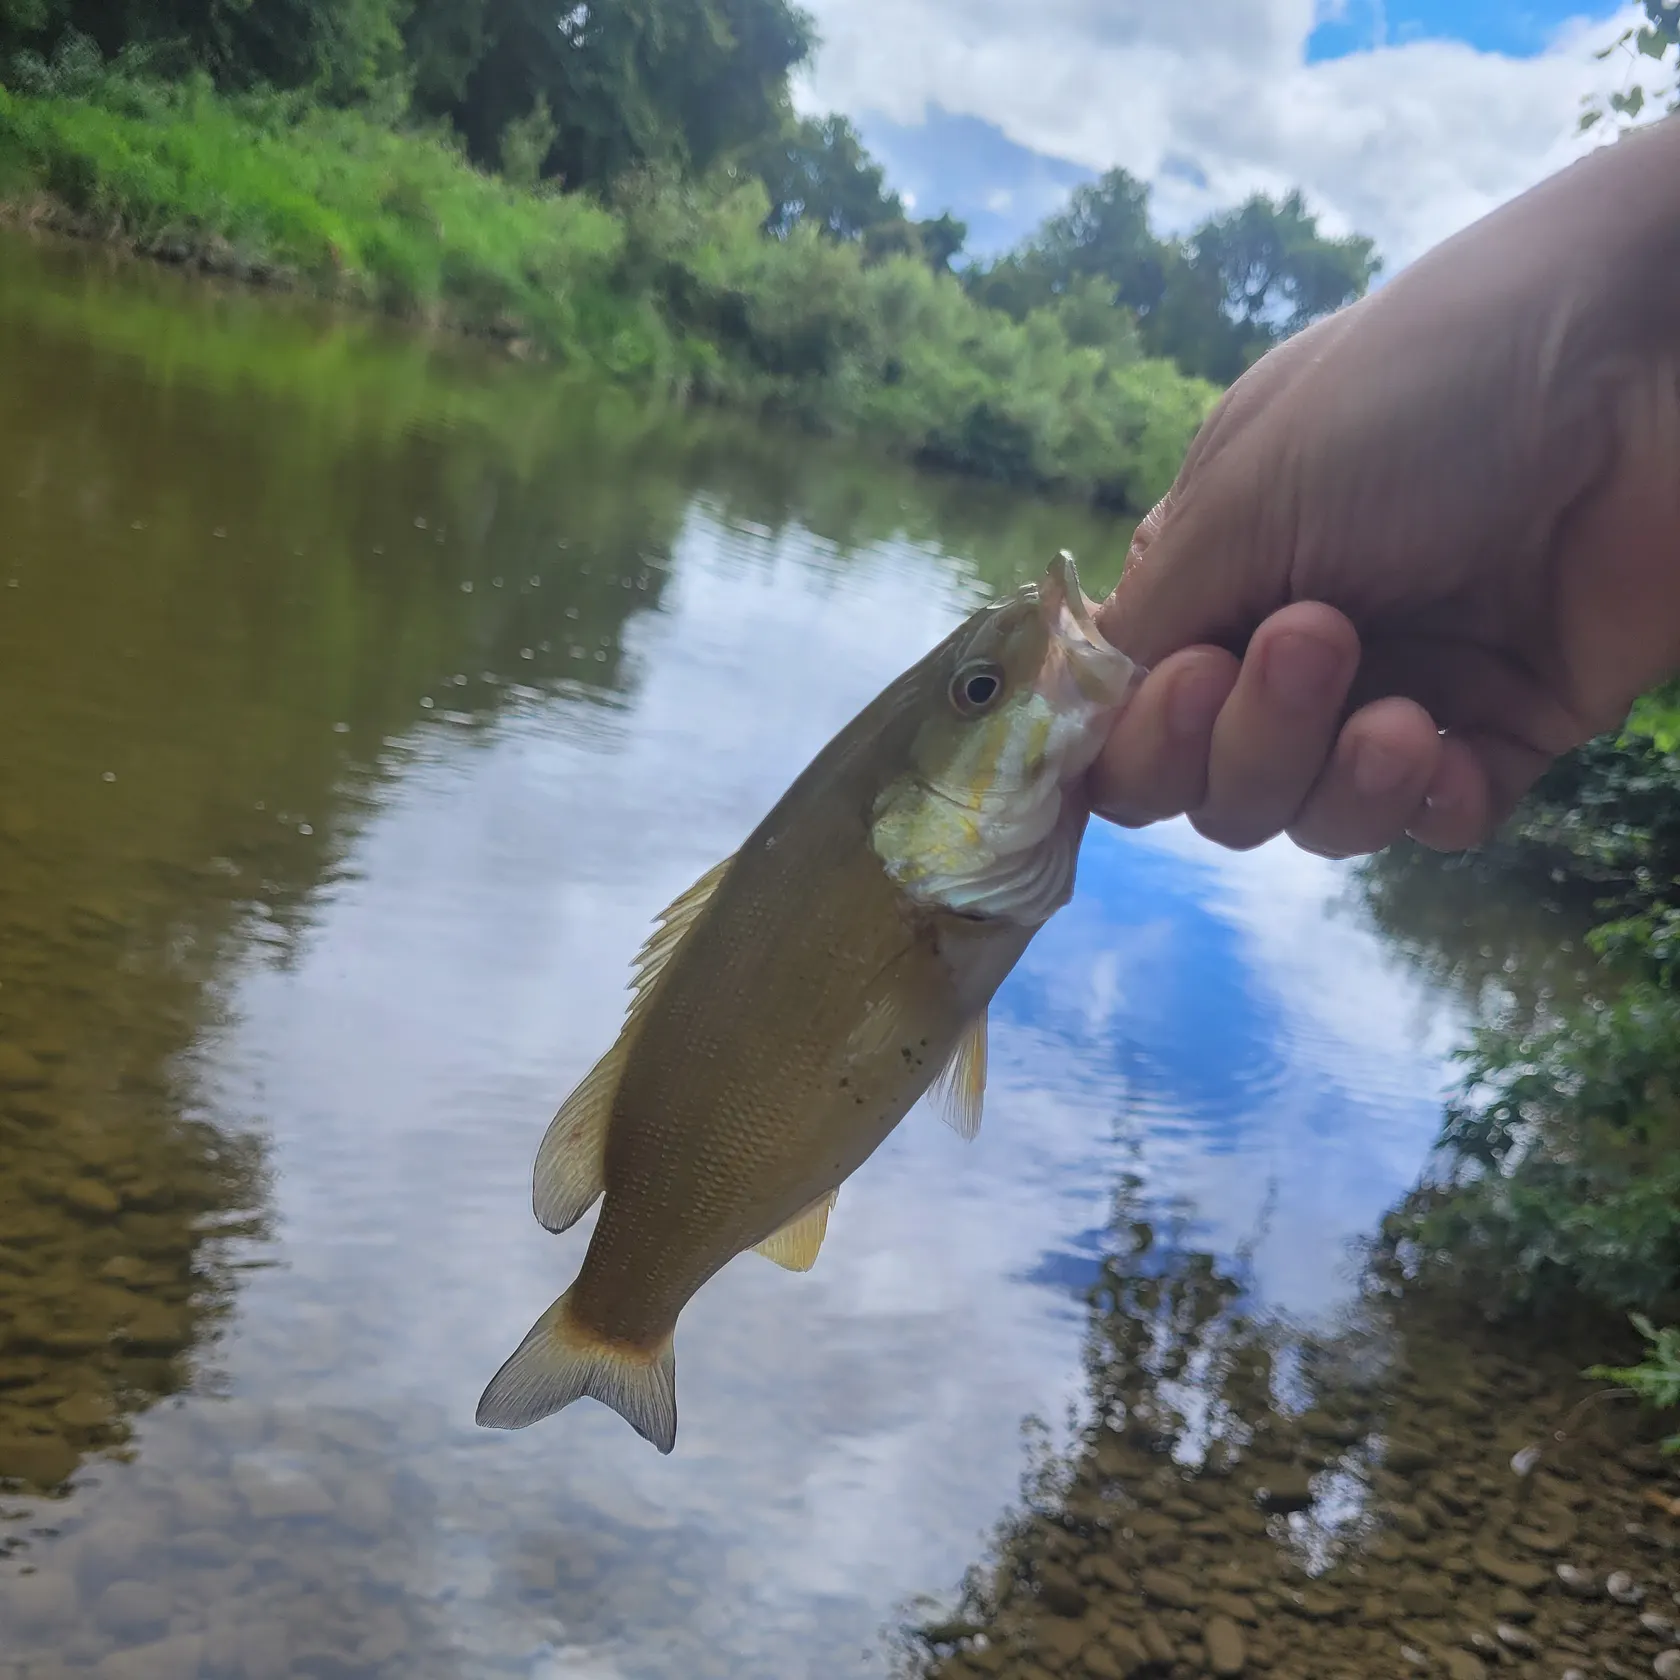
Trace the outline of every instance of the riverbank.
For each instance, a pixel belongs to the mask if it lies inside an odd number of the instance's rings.
[[[1665,1323],[1680,1315],[1680,698],[1672,689],[1644,697],[1621,732],[1597,739],[1553,765],[1497,839],[1478,853],[1447,859],[1402,846],[1362,867],[1366,899],[1385,930],[1403,922],[1408,878],[1458,885],[1466,921],[1456,929],[1441,925],[1413,945],[1413,956],[1443,979],[1453,969],[1481,1024],[1463,1054],[1465,1080],[1445,1112],[1442,1163],[1385,1223],[1385,1248],[1412,1273],[1450,1280],[1492,1305],[1512,1312],[1549,1311],[1560,1297],[1580,1292],[1616,1313],[1643,1312]],[[1491,888],[1572,905],[1584,933],[1536,971],[1511,957],[1482,909]]]
[[[0,90],[0,199],[9,220],[112,241],[160,261],[344,301],[423,324],[495,337],[517,355],[605,376],[633,388],[726,407],[869,445],[911,461],[1117,508],[1145,510],[1166,487],[1217,389],[1137,352],[1121,335],[1102,345],[1076,343],[1059,316],[1044,310],[1019,323],[970,299],[956,280],[907,255],[872,262],[863,250],[798,226],[782,239],[764,235],[765,191],[756,181],[682,183],[645,176],[624,184],[611,207],[586,195],[520,188],[474,168],[452,142],[275,97],[223,98],[204,86],[112,79],[88,97],[36,97]]]
[[[902,1671],[934,1680],[1131,1680],[1147,1676],[1264,1675],[1271,1680],[1361,1680],[1377,1674],[1481,1680],[1506,1665],[1549,1675],[1649,1676],[1655,1660],[1680,1644],[1680,1462],[1660,1453],[1651,1414],[1607,1402],[1607,1385],[1582,1378],[1581,1365],[1619,1343],[1616,1328],[1589,1314],[1495,1330],[1456,1291],[1368,1297],[1351,1323],[1324,1337],[1246,1321],[1208,1256],[1160,1273],[1139,1253],[1111,1258],[1093,1298],[1089,1393],[1094,1417],[1066,1456],[1047,1460],[953,1611],[906,1630]]]

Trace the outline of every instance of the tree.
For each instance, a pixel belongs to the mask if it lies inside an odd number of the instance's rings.
[[[425,73],[417,77],[416,100],[424,112],[452,119],[475,159],[494,168],[509,124],[527,118],[545,98],[557,130],[543,170],[573,188],[604,186],[634,167],[658,163],[698,171],[778,125],[789,70],[807,55],[813,39],[809,20],[785,0],[581,0],[557,14],[554,0],[473,0],[477,16],[454,24],[441,0],[423,0],[409,23],[410,50],[425,50]]]
[[[875,264],[895,256],[908,256],[925,263],[935,273],[949,273],[951,259],[960,251],[967,236],[967,225],[947,212],[936,218],[917,221],[901,217],[875,224],[864,231],[862,238],[866,261]]]
[[[1373,241],[1357,234],[1334,240],[1321,234],[1298,189],[1279,202],[1257,193],[1237,209],[1209,220],[1193,234],[1189,242],[1192,266],[1216,276],[1228,317],[1255,336],[1285,336],[1362,295],[1380,266]]]
[[[108,59],[128,48],[166,49],[209,72],[220,87],[236,90],[265,85],[282,89],[305,89],[326,102],[344,104],[390,99],[404,77],[404,46],[401,28],[410,0],[112,0],[0,0],[0,52],[27,49],[47,56],[74,33],[89,38]]]
[[[871,158],[850,121],[837,113],[821,119],[797,119],[790,114],[780,129],[748,151],[745,164],[764,182],[771,204],[766,230],[783,236],[798,224],[814,225],[837,240],[856,238],[877,225],[903,220],[903,207],[897,195],[885,186],[884,170]]]
[[[1627,60],[1628,72],[1623,88],[1609,95],[1605,102],[1592,95],[1583,98],[1578,131],[1585,132],[1608,119],[1608,126],[1621,130],[1633,125],[1644,115],[1680,109],[1680,9],[1670,0],[1642,0],[1646,23],[1627,28],[1613,43],[1594,54],[1601,61],[1620,55]]]
[[[951,264],[962,251],[969,233],[968,224],[945,211],[939,217],[920,220],[914,224],[920,245],[920,254],[935,272],[948,272]]]
[[[1161,240],[1149,225],[1149,187],[1119,168],[1074,191],[1069,203],[1020,248],[985,268],[970,269],[965,281],[976,298],[1019,317],[1082,291],[1080,319],[1086,319],[1093,285],[1106,288],[1110,304],[1133,321],[1148,352],[1174,359],[1185,372],[1226,384],[1279,339],[1362,294],[1379,266],[1372,241],[1358,235],[1334,239],[1321,233],[1300,192],[1292,192],[1279,204],[1263,194],[1201,225],[1187,240]]]

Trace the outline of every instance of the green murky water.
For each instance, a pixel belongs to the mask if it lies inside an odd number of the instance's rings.
[[[1438,882],[1397,878],[1356,906],[1346,872],[1280,848],[1228,858],[1184,833],[1091,836],[1076,903],[1040,939],[998,1002],[987,1131],[972,1148],[915,1114],[849,1188],[816,1272],[797,1279],[744,1256],[695,1301],[679,1338],[684,1435],[668,1462],[594,1406],[510,1438],[471,1426],[482,1382],[575,1267],[585,1232],[549,1239],[528,1217],[528,1164],[548,1115],[615,1030],[628,961],[655,910],[733,845],[826,736],[979,597],[1070,545],[1099,585],[1115,573],[1128,531],[957,481],[924,480],[712,418],[698,424],[450,343],[59,250],[0,245],[0,1680],[216,1680],[881,1675],[909,1652],[956,1674],[1200,1674],[1231,1655],[1220,1615],[1237,1631],[1242,1671],[1283,1675],[1649,1670],[1676,1580],[1672,1524],[1646,1497],[1666,1488],[1625,1416],[1596,1412],[1520,1486],[1509,1454],[1563,1425],[1584,1357],[1361,1298],[1347,1258],[1427,1161],[1451,1048],[1489,985],[1536,999],[1572,984],[1567,918],[1528,904],[1470,928]],[[894,1628],[925,1597],[962,1636],[904,1647]],[[1022,1482],[1024,1416],[1044,1467],[1024,1515],[987,1551]],[[1604,1593],[1612,1569],[1635,1577],[1637,1606]],[[1557,1582],[1559,1561],[1592,1575],[1586,1597]]]

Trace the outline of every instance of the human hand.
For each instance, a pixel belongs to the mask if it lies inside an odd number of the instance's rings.
[[[1112,642],[1151,668],[1092,773],[1095,810],[1131,825],[1187,812],[1203,835],[1244,848],[1286,831],[1304,848],[1336,857],[1378,850],[1405,831],[1435,848],[1460,849],[1486,837],[1554,756],[1618,723],[1637,694],[1680,666],[1680,334],[1632,229],[1646,227],[1656,172],[1680,178],[1674,122],[1566,170],[1431,253],[1381,290],[1276,348],[1232,387],[1195,441],[1174,489],[1140,529],[1123,579],[1098,618]],[[1674,188],[1667,188],[1666,219],[1645,241],[1666,252],[1680,242]]]

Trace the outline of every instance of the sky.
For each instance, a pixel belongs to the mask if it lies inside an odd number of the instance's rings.
[[[1389,273],[1576,156],[1592,142],[1575,134],[1582,96],[1627,85],[1631,59],[1594,60],[1639,10],[1605,0],[1032,0],[806,0],[824,43],[796,93],[805,110],[840,110],[852,117],[918,215],[950,209],[971,223],[970,251],[987,255],[1026,234],[1080,182],[1117,163],[1151,184],[1158,229],[1177,232],[1257,191],[1303,190],[1329,232],[1361,231],[1375,237]]]

